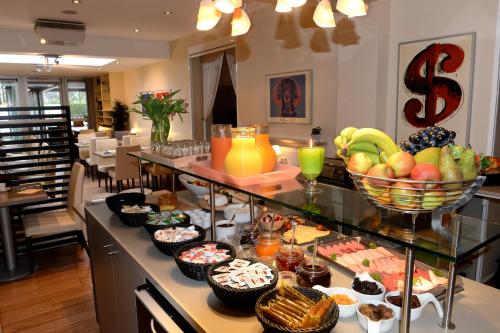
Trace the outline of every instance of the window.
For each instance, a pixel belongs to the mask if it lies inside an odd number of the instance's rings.
[[[87,98],[86,83],[83,81],[68,81],[68,99],[71,112],[71,116],[73,120],[75,127],[82,127],[84,126],[76,126],[78,124],[84,123],[88,122],[88,109]]]
[[[0,79],[0,107],[10,107],[18,105],[17,96],[17,79]]]

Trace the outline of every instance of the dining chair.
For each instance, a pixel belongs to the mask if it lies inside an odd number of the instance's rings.
[[[83,144],[88,144],[90,139],[96,137],[95,132],[85,133],[81,133],[81,131],[77,138],[78,143]],[[89,156],[89,148],[87,147],[79,147],[78,150],[79,160],[86,168],[85,161]]]
[[[115,167],[115,157],[101,157],[97,156],[97,167],[98,181],[98,185],[100,188],[101,181],[101,177],[104,176],[106,191],[108,188],[107,184],[108,172]],[[107,151],[116,150],[118,144],[117,139],[113,138],[109,138],[105,139],[99,140],[96,143],[96,152],[100,152]]]
[[[94,180],[94,169],[97,169],[97,157],[94,153],[96,152],[96,143],[98,140],[102,140],[107,138],[109,137],[95,137],[89,139],[89,157],[84,161],[87,163],[92,179],[93,182]]]
[[[26,246],[29,263],[32,273],[34,268],[33,259],[34,239],[38,242],[45,242],[50,240],[66,238],[73,236],[88,254],[88,247],[83,234],[83,224],[84,220],[75,211],[76,207],[83,207],[83,200],[84,168],[82,164],[75,162],[72,167],[68,190],[67,205],[66,209],[49,211],[41,213],[27,215],[22,218],[26,241]]]
[[[122,146],[127,146],[131,145],[130,138],[134,136],[132,135],[123,135],[122,138]]]
[[[142,149],[143,148],[147,148],[151,146],[151,141],[150,136],[132,136],[130,139],[130,145],[140,145]]]
[[[116,148],[116,167],[107,173],[110,178],[110,192],[112,192],[112,183],[114,179],[116,181],[117,193],[123,190],[123,181],[126,180],[129,188],[130,186],[129,180],[132,180],[132,186],[135,187],[135,180],[142,176],[139,174],[138,163],[138,159],[134,157],[128,155],[129,152],[135,152],[140,150],[140,145],[133,145],[131,146],[122,146]]]
[[[94,137],[95,135],[95,130],[93,129],[84,129],[86,130],[81,130],[79,131],[79,135],[84,134],[89,134],[94,133]]]

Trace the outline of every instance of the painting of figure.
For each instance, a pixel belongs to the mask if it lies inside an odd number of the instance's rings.
[[[302,71],[300,72],[276,74],[267,76],[267,91],[268,101],[267,122],[310,124],[311,122],[311,71]]]

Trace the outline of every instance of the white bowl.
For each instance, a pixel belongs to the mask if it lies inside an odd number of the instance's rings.
[[[339,310],[339,318],[347,318],[353,316],[356,312],[357,307],[359,302],[357,297],[354,291],[350,289],[340,287],[326,288],[322,286],[317,285],[312,287],[328,295],[329,296],[337,294],[342,294],[346,295],[354,301],[354,303],[350,305],[344,305],[338,304]]]
[[[421,294],[412,294],[417,296],[420,302],[421,306],[417,308],[412,308],[411,313],[410,320],[412,321],[416,320],[422,315],[423,309],[429,302],[433,303],[438,313],[439,318],[443,318],[443,311],[441,305],[434,295],[430,293],[425,293]],[[397,306],[393,304],[388,301],[388,297],[393,296],[399,296],[401,293],[398,291],[388,292],[385,296],[385,301],[390,308],[395,312],[396,319],[400,320],[402,313],[402,308]]]
[[[233,226],[229,227],[219,227],[219,225],[226,224],[227,224],[231,221],[228,220],[221,220],[216,222],[216,240],[218,241],[235,234],[236,232],[236,224],[232,221]]]
[[[179,176],[180,183],[181,182],[182,183],[184,187],[194,194],[197,198],[203,199],[203,196],[209,193],[209,188],[188,183],[188,181],[200,181],[204,182],[204,181],[194,177],[184,174],[183,174]]]
[[[379,287],[382,291],[382,293],[375,295],[371,295],[363,294],[353,289],[352,284],[351,284],[350,288],[355,294],[360,303],[364,302],[368,302],[375,301],[383,302],[384,298],[384,294],[386,293],[386,289],[385,288],[380,282],[376,281],[369,281],[371,282],[375,282]]]
[[[356,311],[359,324],[366,330],[370,333],[380,333],[389,331],[392,327],[394,323],[395,319],[395,314],[391,319],[387,319],[378,321],[372,321],[366,316],[362,314],[359,310],[360,306],[364,304],[370,304],[377,305],[382,304],[390,308],[388,304],[383,302],[377,301],[370,301],[368,302],[360,302],[356,308]]]
[[[230,220],[236,212],[234,222],[239,223],[246,223],[251,222],[250,213],[250,208],[248,204],[246,205],[243,203],[240,203],[236,204],[232,204],[227,206],[224,210],[224,218]],[[258,209],[255,205],[254,208],[254,216],[258,216]]]

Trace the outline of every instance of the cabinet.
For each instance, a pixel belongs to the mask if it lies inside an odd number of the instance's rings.
[[[97,319],[102,333],[135,333],[138,331],[137,326],[137,315],[134,290],[145,281],[145,278],[140,272],[132,258],[122,249],[115,243],[113,239],[101,226],[89,219],[88,224],[88,233],[90,248],[91,265],[95,305]]]

